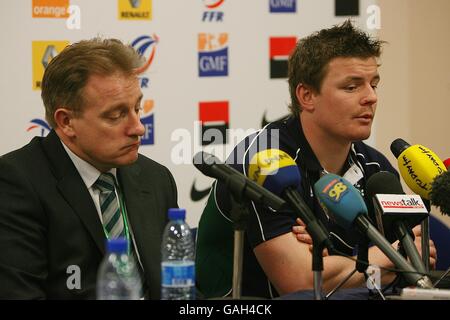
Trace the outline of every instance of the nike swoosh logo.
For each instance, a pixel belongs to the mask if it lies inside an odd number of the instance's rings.
[[[274,120],[270,120],[270,121],[266,119],[266,117],[267,111],[264,111],[263,117],[261,123],[261,128],[263,128],[268,124],[272,122],[275,122],[286,118],[288,116],[286,115]]]
[[[190,196],[192,201],[199,201],[204,198],[210,193],[211,187],[206,188],[208,189],[201,190],[197,190],[195,184],[196,180],[195,179],[191,187]]]

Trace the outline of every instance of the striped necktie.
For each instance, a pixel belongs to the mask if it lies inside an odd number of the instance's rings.
[[[102,216],[103,225],[108,237],[109,238],[125,237],[125,230],[123,220],[115,190],[115,178],[113,174],[109,173],[102,173],[94,184],[93,186],[100,191],[100,205]]]

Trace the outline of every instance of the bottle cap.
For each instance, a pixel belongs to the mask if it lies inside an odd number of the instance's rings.
[[[186,212],[186,210],[181,208],[170,208],[168,211],[168,216],[170,220],[185,220]]]
[[[126,238],[120,237],[119,238],[109,239],[107,239],[106,248],[107,246],[107,252],[110,253],[112,252],[117,253],[126,253],[128,248],[128,243]]]

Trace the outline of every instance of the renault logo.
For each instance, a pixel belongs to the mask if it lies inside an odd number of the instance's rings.
[[[45,69],[47,67],[51,60],[52,59],[58,54],[54,45],[48,45],[46,49],[42,58],[42,63]]]
[[[142,1],[138,0],[129,0],[130,4],[133,8],[136,8],[140,7],[140,2]]]

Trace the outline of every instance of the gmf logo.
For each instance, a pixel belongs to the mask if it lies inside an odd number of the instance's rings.
[[[41,83],[45,69],[53,58],[67,46],[69,45],[69,41],[32,41],[32,62],[33,74],[32,79],[33,83],[32,86],[33,90],[39,90],[41,87]]]
[[[213,34],[207,33],[200,33],[198,37],[199,63],[199,77],[222,76],[228,76],[228,34],[226,33]]]

